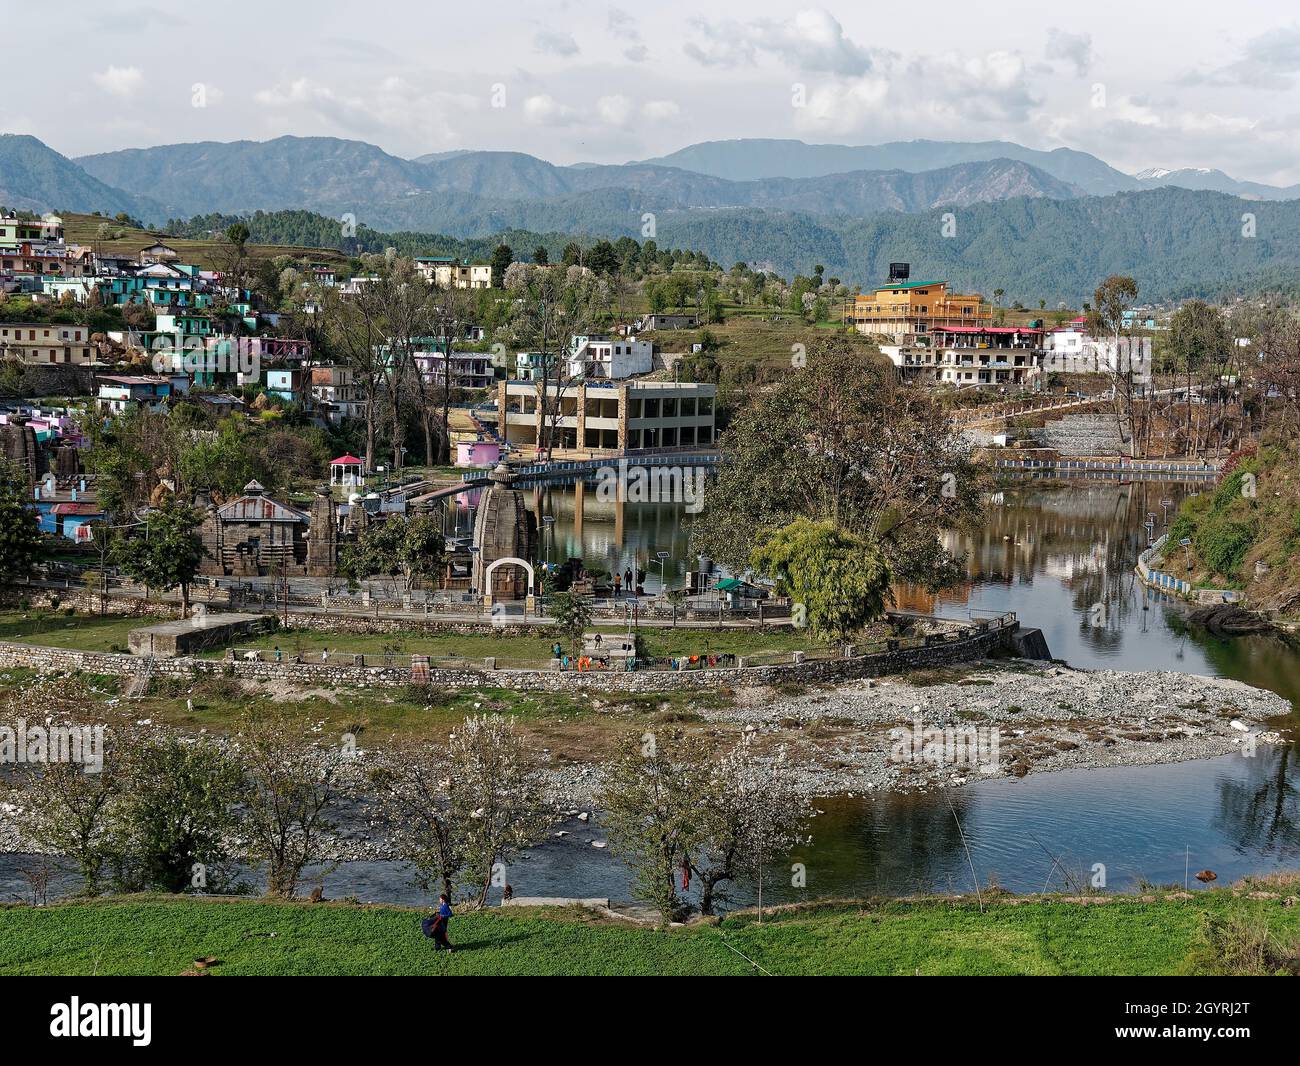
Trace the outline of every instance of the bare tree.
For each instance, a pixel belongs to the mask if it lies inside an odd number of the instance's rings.
[[[353,384],[360,390],[363,401],[366,437],[366,461],[368,469],[374,469],[377,452],[378,401],[387,376],[383,347],[386,335],[384,323],[376,300],[345,296],[334,288],[326,288],[322,294],[320,313],[323,325],[321,334],[325,349],[334,360],[352,371]]]
[[[97,895],[112,851],[114,817],[127,780],[122,762],[115,753],[128,743],[126,726],[106,736],[101,765],[89,773],[86,762],[54,761],[31,765],[19,785],[20,822],[26,835],[44,851],[61,856],[74,863],[83,881],[83,892]],[[80,726],[94,717],[95,696],[79,678],[42,676],[16,690],[5,701],[6,722],[37,710],[49,716],[47,725]]]
[[[415,867],[417,884],[430,893],[437,885],[452,898],[457,880],[462,876],[474,889],[473,903],[483,907],[494,879],[512,855],[541,838],[550,814],[542,800],[538,771],[525,744],[510,721],[499,714],[467,718],[445,746],[431,746],[395,754],[384,759],[372,774],[397,852]]]
[[[283,720],[251,715],[245,721],[242,755],[246,770],[245,814],[242,826],[250,841],[250,858],[267,864],[268,895],[288,898],[293,897],[305,866],[321,859],[325,835],[333,827],[326,817],[326,809],[335,796],[337,775],[342,759],[341,748],[327,748],[309,738],[310,734]]]
[[[1260,324],[1255,346],[1260,358],[1255,373],[1260,406],[1270,414],[1281,436],[1292,441],[1300,434],[1300,322],[1289,313],[1274,313]]]
[[[538,448],[549,461],[559,443],[559,424],[564,414],[564,398],[582,379],[582,367],[575,373],[569,359],[571,337],[589,332],[601,320],[607,286],[587,272],[574,267],[573,276],[563,267],[536,268],[530,276],[526,290],[521,294],[509,335],[520,345],[540,356],[540,376],[536,382],[539,414]],[[585,443],[579,440],[574,442],[579,449]]]
[[[1134,383],[1132,344],[1120,345],[1130,324],[1127,314],[1133,308],[1138,290],[1137,282],[1129,276],[1113,275],[1104,280],[1094,293],[1094,305],[1090,313],[1089,329],[1097,335],[1108,335],[1111,347],[1110,356],[1106,368],[1112,387],[1112,406],[1121,443],[1127,444],[1130,455],[1135,455],[1137,446],[1133,417]]]
[[[452,811],[448,754],[444,746],[420,745],[409,750],[393,750],[382,756],[370,775],[395,852],[414,867],[416,885],[432,895],[437,887],[453,899],[457,876],[464,863],[464,840]]]
[[[468,717],[449,742],[452,809],[463,831],[467,879],[478,886],[478,906],[484,906],[494,879],[514,854],[541,838],[548,821],[548,811],[542,800],[538,769],[525,743],[509,718],[499,715]]]

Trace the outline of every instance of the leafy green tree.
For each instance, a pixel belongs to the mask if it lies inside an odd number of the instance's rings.
[[[947,530],[966,528],[981,514],[982,473],[942,408],[929,392],[901,384],[891,363],[853,339],[836,337],[809,344],[804,367],[788,370],[773,386],[754,393],[719,440],[725,460],[709,489],[704,510],[691,525],[694,548],[738,572],[749,566],[752,546],[770,530],[786,526],[795,519],[827,520],[877,546],[894,578],[936,589],[960,580],[965,571],[942,547],[940,537]]]
[[[533,250],[532,257],[532,261],[537,265],[544,266],[549,264],[549,254],[545,245],[539,245]]]
[[[595,243],[589,251],[586,257],[585,265],[598,274],[607,274],[616,272],[619,266],[619,260],[612,243],[607,240],[602,240]]]
[[[552,620],[552,627],[556,634],[567,641],[577,655],[581,650],[583,635],[591,624],[592,614],[591,604],[586,598],[570,592],[560,592],[550,596],[547,601],[547,608]]]
[[[883,613],[890,586],[890,570],[877,546],[866,539],[825,520],[818,522],[801,517],[783,527],[769,531],[755,546],[749,559],[755,570],[776,579],[779,593],[790,596],[797,606],[803,606],[808,627],[816,634],[828,633],[842,637],[857,631]]]
[[[0,462],[0,583],[7,584],[30,573],[33,567],[43,554],[43,548],[38,515],[30,500],[30,491],[21,472],[8,462]]]
[[[307,865],[322,859],[325,834],[333,827],[325,813],[336,794],[340,758],[338,745],[324,745],[308,731],[285,721],[260,714],[250,714],[242,724],[245,777],[243,797],[243,828],[249,843],[249,859],[266,865],[268,895],[292,898]]]
[[[492,280],[493,285],[499,287],[503,284],[506,270],[514,261],[514,254],[512,249],[508,244],[500,243],[494,250],[491,258]]]
[[[162,506],[146,515],[144,533],[120,539],[114,551],[114,559],[126,574],[146,587],[164,592],[179,587],[183,614],[189,615],[189,588],[206,553],[198,530],[204,518],[198,509],[168,496]]]
[[[340,555],[339,570],[354,581],[374,576],[402,576],[409,592],[418,579],[436,578],[441,572],[444,548],[444,539],[440,522],[434,515],[419,514],[406,517],[395,516],[368,526],[353,544],[346,545]]]
[[[229,886],[232,855],[229,844],[238,826],[238,806],[245,790],[244,772],[240,762],[211,740],[168,738],[148,740],[132,751],[124,808],[114,831],[113,858],[117,887],[131,892],[152,888],[176,894],[192,890],[221,891]]]
[[[603,822],[613,850],[633,872],[633,896],[655,907],[665,924],[682,919],[686,907],[676,888],[676,875],[702,843],[705,835],[701,806],[704,795],[701,759],[696,746],[699,742],[674,729],[625,734],[606,769],[598,803],[604,813]]]
[[[742,741],[721,754],[704,751],[705,759],[696,776],[701,783],[695,839],[689,853],[689,866],[700,883],[700,912],[713,915],[716,903],[725,898],[719,886],[743,876],[759,880],[760,900],[763,865],[781,856],[799,842],[799,830],[813,813],[809,800],[800,792],[798,776],[782,748],[774,757],[760,755],[753,746]]]

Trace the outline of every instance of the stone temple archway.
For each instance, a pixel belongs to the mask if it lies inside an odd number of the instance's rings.
[[[527,582],[526,603],[529,608],[533,605],[535,592],[535,578],[534,567],[522,558],[507,556],[495,560],[485,567],[482,591],[484,596],[484,604],[490,606],[494,601],[494,586],[492,578],[493,573],[500,567],[507,565],[513,565],[523,568],[527,575]]]

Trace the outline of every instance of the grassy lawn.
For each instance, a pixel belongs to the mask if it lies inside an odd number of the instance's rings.
[[[568,909],[498,909],[456,916],[450,930],[457,954],[437,954],[419,932],[420,911],[400,907],[189,899],[181,897],[131,897],[0,910],[0,975],[177,974],[192,968],[193,959],[212,956],[216,975],[429,974],[553,975],[742,974],[754,972],[727,942],[773,974],[982,975],[1149,975],[1204,972],[1217,965],[1206,950],[1206,918],[1242,922],[1282,940],[1300,930],[1300,912],[1282,905],[1283,892],[1267,900],[1249,900],[1220,889],[1186,899],[1117,897],[1090,906],[1054,898],[995,900],[981,913],[974,902],[943,900],[840,903],[769,913],[761,926],[750,913],[733,916],[719,925],[701,924],[659,932]]]
[[[357,653],[378,657],[390,650],[402,655],[419,654],[442,658],[482,659],[494,656],[500,665],[543,665],[549,662],[554,639],[544,627],[525,635],[482,633],[425,633],[414,631],[385,634],[336,634],[305,630],[285,630],[239,639],[239,648],[280,648],[284,655],[300,654],[316,660],[324,648],[337,656]],[[12,641],[88,651],[126,651],[130,630],[161,622],[162,618],[109,616],[34,609],[0,611],[0,641]],[[691,628],[642,627],[648,654],[658,657],[730,653],[739,655],[800,650],[824,650],[832,646],[790,630],[740,630],[720,631]],[[592,627],[610,635],[626,634],[626,626]],[[220,649],[205,653],[208,658],[221,657],[226,653]]]
[[[129,632],[133,629],[163,621],[165,619],[85,614],[67,615],[60,610],[0,610],[0,641],[9,641],[96,652],[127,651]]]
[[[424,686],[401,688],[344,688],[325,686],[310,689],[279,682],[240,681],[230,677],[172,678],[156,676],[144,697],[99,708],[96,719],[112,723],[117,715],[146,719],[193,734],[203,729],[216,735],[239,730],[248,711],[255,709],[315,728],[324,737],[352,734],[364,749],[442,741],[469,716],[494,712],[510,717],[535,749],[548,749],[552,765],[582,764],[608,756],[622,734],[668,723],[687,730],[704,729],[721,743],[737,734],[733,727],[707,723],[701,709],[730,705],[735,696],[727,689],[607,695],[585,691],[547,693],[485,687],[455,690]],[[37,675],[31,669],[11,668],[0,675],[0,700],[14,697]],[[125,678],[82,674],[85,681],[103,702],[121,695]]]
[[[98,216],[68,213],[63,214],[66,242],[100,246],[104,253],[135,256],[143,249],[154,243],[153,230],[137,230]],[[220,269],[226,257],[224,244],[219,240],[167,237],[164,242],[176,249],[182,262],[197,265],[206,269]],[[348,262],[347,256],[334,249],[281,245],[263,245],[250,242],[246,248],[251,258],[258,259],[287,255],[340,267]],[[123,237],[100,241],[97,236],[98,226],[107,221],[113,231],[124,230]]]
[[[321,649],[329,649],[332,654],[362,654],[378,656],[389,650],[405,655],[414,654],[472,659],[497,658],[499,665],[539,665],[549,662],[555,638],[543,627],[527,635],[480,633],[423,633],[416,631],[381,634],[335,634],[306,630],[285,630],[239,640],[239,648],[280,648],[283,654],[300,654],[318,660]],[[815,641],[803,633],[775,630],[737,630],[721,631],[692,628],[641,627],[648,655],[659,657],[729,653],[740,655],[799,650],[809,651],[830,648],[828,643]],[[626,626],[609,625],[591,628],[608,635],[627,634]]]

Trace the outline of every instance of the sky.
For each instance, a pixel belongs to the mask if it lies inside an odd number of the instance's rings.
[[[1009,0],[987,5],[939,0],[917,6],[868,0],[809,7],[766,0],[603,4],[602,0],[468,3],[464,0],[228,1],[206,7],[131,1],[64,7],[55,21],[40,4],[0,0],[9,38],[50,41],[37,66],[56,75],[8,78],[0,131],[33,134],[68,156],[169,143],[323,135],[364,140],[404,157],[457,149],[519,150],[562,164],[652,158],[699,141],[745,137],[789,137],[817,143],[872,144],[896,139],[1009,140],[1037,148],[1069,147],[1091,152],[1124,171],[1192,166],[1218,168],[1237,178],[1291,185],[1300,177],[1300,8],[1274,0],[1034,3]]]

